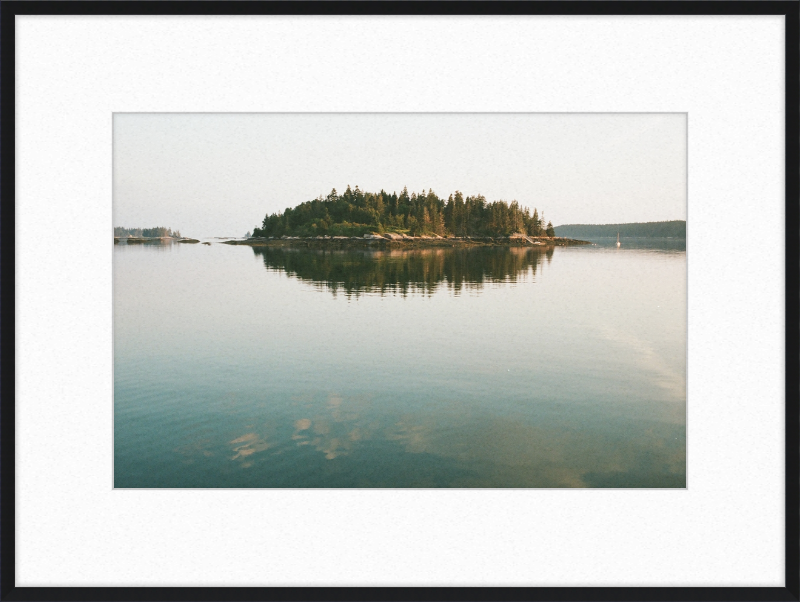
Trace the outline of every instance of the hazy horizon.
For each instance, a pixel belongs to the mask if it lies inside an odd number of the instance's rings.
[[[164,226],[193,237],[240,236],[260,224],[266,213],[279,212],[329,192],[357,186],[366,191],[400,192],[405,185],[411,193],[431,188],[442,198],[458,190],[467,195],[482,194],[489,200],[518,201],[521,205],[536,209],[556,226],[572,224],[611,224],[686,220],[686,114],[425,114],[193,114],[119,113],[114,115],[113,166],[113,226],[142,227]]]

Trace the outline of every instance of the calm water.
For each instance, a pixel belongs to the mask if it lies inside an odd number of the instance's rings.
[[[626,241],[619,250],[610,238],[590,247],[557,248],[546,253],[528,249],[315,252],[221,245],[114,246],[115,487],[685,487],[686,259],[684,241]]]

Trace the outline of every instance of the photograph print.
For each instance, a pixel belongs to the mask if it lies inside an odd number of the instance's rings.
[[[687,257],[687,114],[262,113],[118,113],[113,116],[114,488],[686,488]]]

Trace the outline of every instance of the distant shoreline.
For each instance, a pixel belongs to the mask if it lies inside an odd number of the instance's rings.
[[[673,220],[657,222],[638,222],[607,224],[566,224],[554,227],[555,234],[568,237],[587,238],[591,239],[615,237],[619,234],[621,238],[663,238],[686,239],[686,220]]]

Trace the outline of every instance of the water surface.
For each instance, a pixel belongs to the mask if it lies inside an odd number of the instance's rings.
[[[222,245],[114,245],[115,444],[115,487],[685,487],[686,257],[684,244],[626,241],[619,250],[611,240],[588,247],[560,247],[546,251],[518,248],[440,249],[380,252],[295,250]]]

